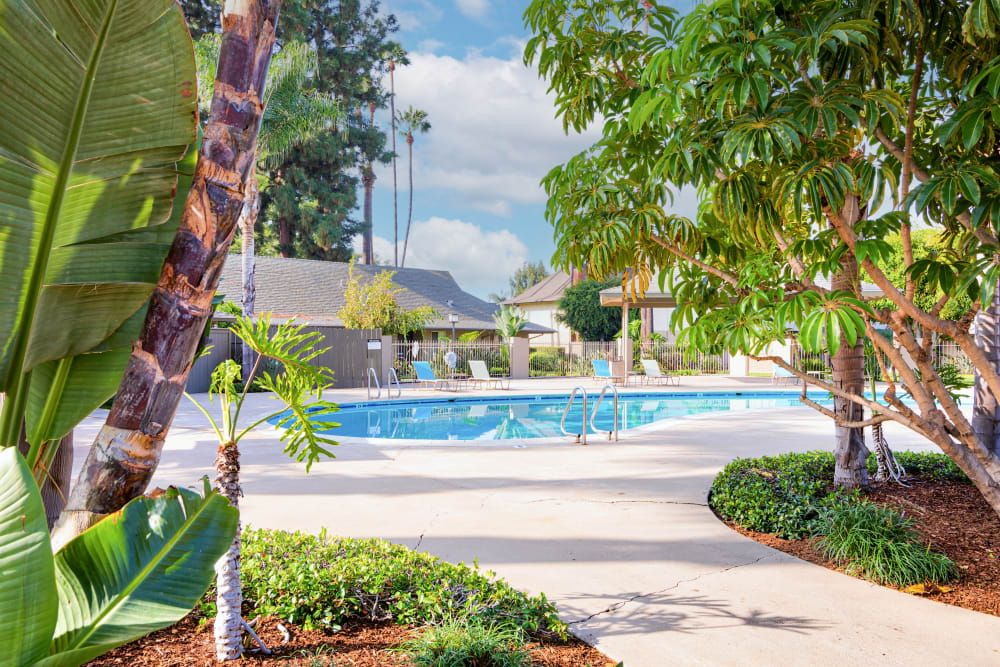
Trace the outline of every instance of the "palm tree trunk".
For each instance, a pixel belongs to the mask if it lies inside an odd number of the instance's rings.
[[[396,160],[396,119],[394,101],[394,73],[395,65],[393,60],[390,60],[389,66],[390,84],[390,99],[391,127],[392,147],[393,155],[392,159],[393,177],[394,244],[395,260],[395,266],[399,266],[398,247],[398,194]],[[403,261],[405,262],[405,243],[404,245]]]
[[[222,13],[223,37],[212,103],[193,182],[178,230],[150,302],[140,339],[135,343],[113,407],[84,464],[53,537],[54,549],[144,492],[156,468],[166,436],[186,384],[193,357],[211,312],[211,302],[243,208],[246,183],[253,175],[257,137],[263,108],[259,92],[264,90],[281,0],[227,0]]]
[[[973,414],[972,425],[978,439],[994,454],[1000,454],[1000,404],[982,380],[977,369],[974,374]],[[997,289],[987,307],[977,314],[975,321],[975,334],[977,343],[993,367],[1000,370],[1000,289]]]
[[[214,626],[214,631],[217,659],[221,661],[237,659],[243,652],[242,639],[243,635],[242,620],[242,594],[240,572],[241,542],[241,525],[238,524],[232,544],[223,557],[216,563],[217,611]],[[240,464],[238,446],[231,442],[219,445],[215,463],[216,469],[215,489],[229,500],[230,505],[238,509],[242,491],[239,481]]]
[[[412,140],[408,136],[409,158],[409,208],[407,224],[404,242],[404,246],[401,266],[405,266],[405,260],[412,218],[413,198],[413,163]]]
[[[366,167],[362,176],[362,180],[364,188],[364,197],[363,212],[365,227],[363,249],[363,263],[367,265],[374,265],[373,236],[373,188],[375,177],[370,164]]]
[[[251,177],[247,184],[246,200],[239,223],[241,234],[241,268],[242,290],[241,307],[242,315],[246,318],[251,318],[254,313],[255,291],[255,225],[260,206],[260,195],[255,176]],[[245,341],[242,343],[241,366],[241,376],[244,382],[252,382],[251,374],[253,366],[253,351]],[[255,173],[255,169],[250,172]]]

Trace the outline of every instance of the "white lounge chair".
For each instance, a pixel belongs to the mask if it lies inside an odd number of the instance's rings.
[[[786,384],[784,383],[798,384],[800,379],[785,368],[775,365],[774,368],[774,374],[772,377],[772,383],[775,384]]]
[[[509,390],[511,377],[495,377],[491,376],[485,362],[481,360],[471,360],[468,362],[472,375],[471,382],[474,384],[483,384],[488,387],[493,386],[499,389]]]
[[[653,359],[645,359],[641,360],[644,371],[643,382],[650,383],[669,384],[678,385],[679,381],[678,376],[669,374],[662,373],[657,361]]]

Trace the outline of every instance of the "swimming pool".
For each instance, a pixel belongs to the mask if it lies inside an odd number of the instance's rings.
[[[403,400],[341,404],[341,411],[329,416],[329,420],[341,425],[326,432],[333,436],[390,439],[462,440],[499,440],[564,437],[559,426],[569,395],[539,395],[535,396],[497,396],[468,398]],[[658,392],[619,395],[619,428],[623,430],[677,417],[724,411],[800,406],[799,392]],[[613,426],[613,400],[610,395],[605,397],[594,420],[597,429],[606,433]],[[583,417],[579,396],[566,419],[567,430],[573,433],[579,432]],[[597,396],[590,396],[587,411],[592,413]]]

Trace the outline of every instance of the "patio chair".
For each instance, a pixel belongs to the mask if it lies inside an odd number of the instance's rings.
[[[452,391],[457,391],[457,384],[450,380],[446,379],[440,379],[436,377],[433,370],[428,362],[424,361],[415,361],[411,363],[417,376],[417,381],[421,384],[428,384],[435,388],[440,388],[446,390],[450,387]]]
[[[669,374],[662,373],[657,361],[653,359],[642,359],[641,363],[644,371],[643,382],[648,383],[670,384],[677,385],[679,384],[678,376]]]
[[[771,381],[775,384],[782,384],[789,383],[796,384],[799,382],[799,378],[786,369],[779,366],[775,365],[775,371]]]
[[[592,359],[591,362],[593,367],[595,379],[604,380],[609,380],[613,381],[618,380],[626,380],[623,376],[612,375],[609,363],[607,360],[599,359]]]
[[[509,390],[511,377],[492,377],[484,361],[480,360],[469,360],[469,364],[472,375],[471,381],[473,385],[480,384],[487,386],[493,386],[498,389]]]

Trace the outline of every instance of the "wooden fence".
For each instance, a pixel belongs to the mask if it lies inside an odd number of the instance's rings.
[[[380,329],[362,330],[327,327],[308,327],[305,331],[317,331],[324,337],[318,348],[330,348],[314,359],[313,365],[325,367],[333,371],[333,387],[338,388],[360,387],[365,385],[367,369],[374,366],[379,377],[383,378],[381,353],[376,351],[369,353],[367,346],[368,340],[381,337]],[[190,373],[187,388],[188,393],[200,393],[208,391],[212,371],[226,359],[240,360],[240,340],[225,328],[213,328],[209,335],[208,345],[213,346],[209,354],[196,361]]]

